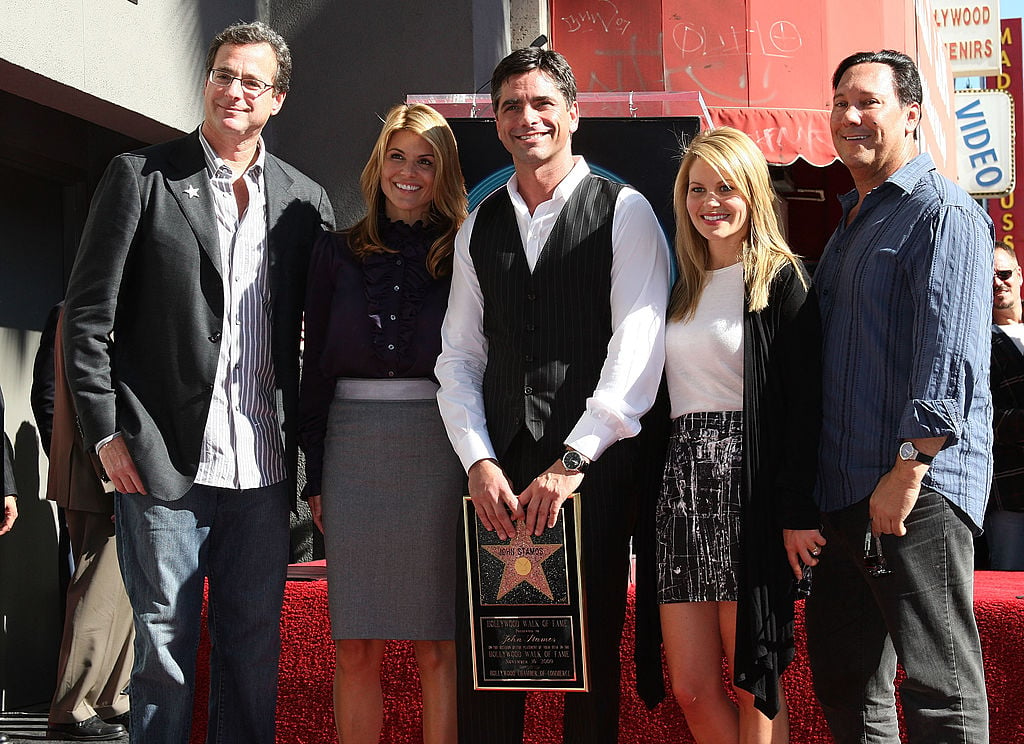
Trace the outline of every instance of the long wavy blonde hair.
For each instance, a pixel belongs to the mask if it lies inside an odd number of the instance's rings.
[[[454,134],[444,117],[430,106],[419,104],[399,104],[389,111],[360,179],[361,190],[368,209],[367,214],[348,230],[349,244],[354,254],[361,259],[371,253],[394,252],[384,245],[379,230],[379,216],[384,196],[379,183],[390,139],[395,132],[405,130],[423,137],[432,147],[435,157],[435,168],[432,199],[428,219],[440,228],[440,234],[431,247],[426,260],[428,270],[435,278],[450,274],[455,235],[467,215],[467,197]]]
[[[670,298],[668,318],[675,321],[687,320],[693,317],[707,281],[708,244],[690,219],[686,204],[690,171],[696,159],[700,158],[737,191],[747,203],[749,212],[748,233],[742,249],[743,270],[749,311],[756,312],[767,308],[770,283],[782,268],[788,264],[800,269],[800,259],[790,248],[781,233],[775,208],[776,198],[765,158],[754,142],[745,133],[730,127],[720,127],[697,134],[686,149],[676,178],[673,195],[676,224],[675,252],[679,273]],[[805,283],[803,272],[797,272]]]

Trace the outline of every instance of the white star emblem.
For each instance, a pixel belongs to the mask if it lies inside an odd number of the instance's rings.
[[[184,191],[185,195],[191,199],[198,198],[199,196],[199,189],[193,185],[189,185]]]

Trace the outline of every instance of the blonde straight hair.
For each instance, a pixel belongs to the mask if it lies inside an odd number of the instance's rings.
[[[730,127],[720,127],[697,134],[686,149],[676,178],[674,189],[674,208],[676,223],[675,252],[679,273],[670,298],[668,317],[670,321],[684,321],[693,317],[707,281],[708,243],[692,223],[686,207],[690,170],[698,157],[738,192],[749,206],[748,235],[741,250],[748,311],[757,312],[767,307],[770,283],[787,264],[796,267],[802,283],[806,284],[799,258],[789,247],[782,235],[775,209],[776,197],[765,158],[754,142],[745,133]]]
[[[349,229],[349,243],[354,254],[361,259],[368,254],[394,252],[383,244],[379,229],[379,218],[383,196],[380,180],[389,142],[395,132],[405,130],[423,137],[433,148],[435,159],[434,189],[428,220],[440,227],[440,234],[431,247],[426,259],[427,267],[433,277],[437,278],[450,273],[455,235],[467,215],[467,197],[454,134],[444,117],[430,106],[419,104],[401,104],[393,107],[388,114],[360,179],[361,190],[368,209],[367,214]]]

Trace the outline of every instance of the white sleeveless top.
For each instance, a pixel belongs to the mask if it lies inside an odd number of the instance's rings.
[[[693,318],[685,322],[675,321],[668,323],[666,329],[666,376],[671,402],[671,417],[675,418],[688,413],[715,411],[735,411],[743,409],[743,320],[745,296],[742,261],[730,266],[709,272],[708,280]]]

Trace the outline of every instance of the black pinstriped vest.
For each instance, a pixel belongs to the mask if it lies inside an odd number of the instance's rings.
[[[586,401],[596,388],[612,331],[610,301],[612,254],[612,222],[616,199],[623,186],[590,174],[575,190],[560,213],[531,275],[507,188],[495,192],[480,205],[469,248],[483,295],[483,330],[488,342],[488,359],[483,381],[483,396],[489,434],[499,460],[523,425],[537,442],[550,438],[553,451],[562,450],[562,442],[584,411]]]

